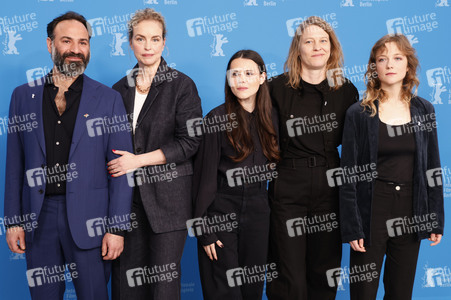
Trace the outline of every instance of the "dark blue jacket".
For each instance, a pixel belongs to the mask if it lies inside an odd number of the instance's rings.
[[[111,124],[106,124],[106,120],[114,120],[116,116],[124,119],[114,124],[117,128],[126,128],[125,109],[120,95],[115,91],[83,74],[83,90],[73,134],[68,163],[74,165],[77,173],[73,180],[67,181],[66,190],[67,217],[73,239],[80,249],[90,249],[101,246],[103,235],[107,227],[115,227],[125,229],[130,227],[129,217],[132,200],[132,189],[124,176],[114,178],[108,175],[106,166],[107,162],[118,157],[111,152],[114,148],[132,152],[132,144],[130,133],[124,130],[114,130]],[[44,85],[42,79],[17,87],[12,94],[9,115],[10,119],[32,115],[36,117],[33,130],[11,130],[7,138],[5,198],[5,219],[22,218],[33,215],[38,221],[45,195],[45,176],[46,154],[42,115],[42,106]],[[32,243],[36,226],[26,231],[26,243]]]
[[[421,97],[413,97],[410,106],[411,117],[418,127],[414,134],[416,148],[413,181],[413,216],[422,216],[434,213],[437,215],[438,226],[430,232],[417,232],[418,239],[428,238],[431,233],[443,234],[444,220],[443,186],[438,184],[429,186],[426,172],[433,169],[440,168],[439,150],[435,125],[435,113],[433,105]],[[351,105],[346,114],[342,143],[341,168],[366,165],[373,163],[377,165],[379,119],[378,114],[371,118],[369,109],[364,110],[360,102]],[[375,178],[371,180],[351,183],[345,182],[340,188],[340,213],[342,241],[347,242],[364,238],[366,246],[370,244],[371,227],[370,227],[372,202]],[[441,172],[440,178],[436,181],[442,183]],[[422,130],[421,128],[432,128],[432,130]],[[375,101],[376,107],[379,101]]]

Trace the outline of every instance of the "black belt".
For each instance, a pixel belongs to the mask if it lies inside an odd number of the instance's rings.
[[[281,160],[278,164],[282,166],[295,167],[307,167],[311,168],[316,167],[327,166],[327,161],[324,157],[318,156],[310,156],[312,157],[302,158],[285,158]]]
[[[411,186],[413,184],[412,182],[400,183],[387,180],[376,178],[376,180],[389,185],[407,186]]]

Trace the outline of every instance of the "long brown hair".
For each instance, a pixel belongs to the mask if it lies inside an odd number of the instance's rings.
[[[386,100],[388,96],[386,92],[382,89],[380,80],[377,76],[373,76],[376,72],[376,56],[386,49],[386,44],[391,42],[395,43],[400,51],[407,57],[408,66],[408,71],[403,80],[401,94],[402,100],[410,104],[411,97],[417,93],[417,89],[419,84],[419,80],[416,74],[419,63],[415,50],[405,36],[401,34],[390,34],[384,36],[376,42],[371,51],[367,70],[365,74],[366,86],[367,87],[361,104],[365,109],[370,109],[372,117],[376,115],[377,111],[374,101],[378,100],[382,102]],[[411,92],[415,87],[415,92]]]
[[[300,85],[302,70],[302,58],[300,55],[300,44],[301,36],[309,26],[317,26],[324,30],[328,34],[331,45],[330,57],[329,58],[326,67],[326,71],[333,69],[338,69],[342,70],[343,64],[343,54],[341,46],[337,37],[331,25],[321,18],[316,16],[311,16],[304,20],[298,27],[292,40],[287,59],[284,65],[284,71],[288,76],[288,83],[292,88],[297,89]],[[335,84],[333,86],[334,90],[340,88],[344,80],[343,76],[339,72],[336,77],[334,77]]]
[[[257,123],[257,128],[264,156],[270,161],[275,162],[281,158],[278,149],[277,136],[272,121],[272,104],[266,79],[260,86],[256,96],[256,102],[255,106]],[[229,141],[236,151],[236,156],[231,157],[233,161],[238,162],[242,161],[252,153],[254,147],[249,127],[249,122],[245,111],[242,107],[237,98],[233,93],[230,87],[226,75],[225,88],[225,105],[227,114],[235,113],[237,118],[238,126],[227,132],[227,136]],[[259,69],[260,74],[266,73],[266,68],[262,57],[256,52],[252,50],[240,50],[233,55],[230,59],[227,66],[229,72],[232,61],[239,58],[249,59],[255,62]]]

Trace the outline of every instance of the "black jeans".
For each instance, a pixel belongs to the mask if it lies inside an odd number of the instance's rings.
[[[337,286],[329,286],[326,274],[328,270],[340,267],[341,261],[342,246],[339,228],[338,211],[338,188],[328,186],[326,172],[328,168],[324,165],[320,166],[299,166],[295,160],[285,160],[278,164],[278,177],[270,187],[271,219],[269,261],[276,263],[279,273],[278,278],[267,284],[267,295],[269,300],[328,300],[335,299]],[[309,222],[311,226],[298,227],[295,232],[295,225],[290,220],[302,217],[304,223]],[[323,222],[327,217],[328,221]]]
[[[389,232],[392,228],[388,228],[387,221],[396,218],[411,218],[413,214],[412,191],[412,184],[399,185],[376,180],[374,190],[372,207],[371,232],[371,245],[366,247],[366,252],[356,252],[351,249],[350,260],[350,266],[362,266],[368,264],[375,263],[376,267],[375,271],[380,274],[384,258],[386,256],[383,279],[385,291],[384,300],[410,300],[412,297],[412,293],[420,244],[415,234],[401,234],[398,232]],[[350,292],[352,300],[371,300],[376,298],[379,282],[379,277],[369,281],[361,281],[350,284]]]
[[[208,209],[208,216],[211,220],[215,216],[222,216],[235,214],[235,225],[230,228],[230,222],[223,222],[222,230],[215,232],[219,240],[223,243],[224,247],[215,246],[218,260],[211,261],[204,250],[202,245],[198,242],[198,255],[200,275],[202,285],[203,297],[206,300],[262,300],[263,286],[265,278],[265,272],[260,272],[267,262],[268,237],[269,233],[269,217],[270,213],[266,185],[266,181],[252,186],[245,186],[230,188],[220,185],[214,201]],[[252,272],[253,280],[240,270],[231,271],[238,268],[246,268]],[[254,271],[257,265],[258,274]]]

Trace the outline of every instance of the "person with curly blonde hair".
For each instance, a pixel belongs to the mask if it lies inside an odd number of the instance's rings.
[[[364,181],[348,181],[340,187],[340,214],[342,237],[343,243],[349,243],[352,249],[350,255],[350,270],[372,264],[377,276],[370,281],[351,282],[350,287],[351,300],[371,300],[376,298],[383,260],[385,256],[384,280],[385,300],[404,300],[411,299],[421,239],[429,238],[433,247],[441,242],[444,223],[443,190],[440,180],[441,172],[434,107],[431,103],[415,94],[419,83],[416,73],[419,63],[414,49],[403,34],[383,36],[372,48],[366,73],[367,87],[363,100],[351,106],[347,112],[343,136],[341,167],[345,170],[355,168],[362,170],[364,166],[370,166],[373,175]]]

